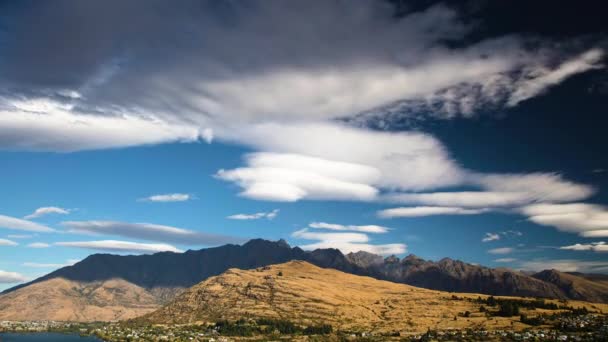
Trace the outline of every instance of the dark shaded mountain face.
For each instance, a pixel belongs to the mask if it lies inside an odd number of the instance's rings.
[[[118,278],[146,289],[152,289],[162,294],[158,289],[182,289],[190,287],[212,276],[218,275],[230,268],[249,269],[296,260],[303,260],[320,267],[337,269],[341,271],[435,290],[503,295],[543,297],[548,298],[590,300],[608,302],[608,298],[598,295],[603,286],[595,286],[593,291],[582,290],[574,291],[569,290],[560,283],[537,275],[531,276],[520,272],[507,269],[493,269],[446,258],[436,262],[424,260],[413,255],[400,259],[394,256],[384,258],[378,255],[362,252],[343,254],[338,249],[320,249],[308,252],[296,247],[292,248],[283,240],[274,242],[260,239],[254,239],[242,245],[229,245],[180,253],[163,252],[151,255],[129,256],[121,256],[106,254],[94,254],[72,266],[65,267],[33,281],[7,290],[3,293],[10,292],[28,285],[55,278],[64,278],[70,280],[84,282],[101,281]],[[583,284],[587,288],[596,282],[577,275],[567,274],[570,278],[581,279],[577,284]],[[177,293],[166,291],[164,300],[170,299]]]
[[[242,245],[228,245],[198,250],[190,250],[184,253],[163,252],[150,255],[124,256],[108,254],[94,254],[71,266],[64,267],[26,284],[11,288],[4,292],[9,292],[31,284],[54,278],[64,278],[70,280],[85,282],[100,281],[119,278],[144,288],[187,288],[204,280],[211,276],[218,275],[231,268],[249,269],[272,264],[281,263],[296,259],[305,259],[307,253],[297,247],[292,248],[284,241],[273,242],[259,239],[254,239]]]

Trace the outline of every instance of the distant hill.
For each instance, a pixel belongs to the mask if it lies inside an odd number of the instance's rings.
[[[293,261],[286,263],[250,270],[230,269],[221,275],[213,277],[189,289],[162,308],[137,320],[152,323],[178,323],[215,322],[221,320],[233,321],[244,318],[259,318],[282,319],[303,324],[331,324],[334,328],[343,330],[356,329],[380,331],[407,329],[423,331],[430,325],[455,325],[453,317],[464,311],[477,311],[477,306],[470,302],[450,300],[452,294],[438,292],[346,273],[332,269],[320,268],[304,261]],[[419,308],[424,308],[423,314]]]
[[[364,274],[380,279],[388,280],[420,287],[445,291],[479,293],[510,296],[525,296],[564,299],[569,298],[567,294],[553,284],[548,283],[517,271],[504,268],[494,269],[445,258],[437,262],[429,261],[410,255],[402,259],[391,257],[384,259],[376,255],[364,252],[347,254],[346,258],[364,270]]]
[[[519,321],[519,316],[487,318],[475,300],[479,295],[441,292],[345,273],[337,270],[318,267],[304,261],[292,261],[286,263],[249,270],[231,269],[220,275],[212,277],[194,286],[160,309],[133,321],[140,323],[179,324],[216,322],[222,320],[234,321],[244,319],[276,319],[287,320],[303,326],[329,324],[335,329],[346,331],[395,332],[405,333],[424,332],[430,327],[441,330],[446,329],[481,328],[490,330],[503,329],[519,329],[527,327]]]
[[[85,282],[73,281],[61,278],[48,279],[0,296],[0,320],[46,320],[69,321],[108,321],[128,319],[139,316],[157,309],[160,304],[155,296],[147,290],[120,279],[115,279],[103,281]]]
[[[345,255],[335,249],[320,249],[308,252],[296,247],[292,248],[284,240],[274,241],[255,239],[241,245],[227,245],[181,253],[163,252],[150,255],[124,256],[105,254],[94,254],[73,265],[59,269],[33,281],[4,291],[0,296],[0,318],[11,302],[22,300],[21,296],[43,296],[53,284],[50,280],[61,279],[74,283],[76,287],[88,288],[114,280],[119,280],[141,292],[142,303],[156,307],[174,298],[184,290],[213,276],[218,275],[231,268],[249,269],[296,260],[303,260],[320,267],[337,269],[348,273],[438,290],[499,295],[525,296],[564,299],[570,298],[582,300],[608,302],[605,289],[606,279],[598,275],[564,274],[572,279],[577,279],[574,291],[560,282],[538,276],[533,276],[507,269],[493,269],[446,258],[436,262],[424,260],[413,255],[400,259],[394,256],[386,258],[365,252],[352,253]],[[65,302],[80,306],[79,295],[85,303],[88,299],[86,292],[65,292]],[[130,308],[133,304],[120,297],[108,297],[105,307]],[[58,306],[57,310],[47,309],[45,319],[62,319],[59,309],[65,306]],[[94,320],[95,314],[81,316],[77,320]],[[46,308],[52,308],[55,302],[48,302]],[[24,312],[21,319],[28,319]],[[96,305],[94,300],[87,305]]]
[[[533,277],[554,285],[566,294],[567,298],[597,302],[608,303],[608,276],[601,275],[574,273],[566,273],[555,270],[546,270],[535,274],[534,273]]]

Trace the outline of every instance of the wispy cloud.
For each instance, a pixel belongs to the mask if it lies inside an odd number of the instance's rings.
[[[36,243],[31,243],[27,245],[27,247],[34,248],[42,249],[40,248],[46,248],[50,247],[50,244],[41,242],[34,242]]]
[[[523,214],[528,216],[529,220],[540,225],[552,226],[562,231],[576,233],[584,237],[608,237],[608,210],[605,206],[583,203],[556,204],[548,203],[543,203],[526,206],[520,210]]]
[[[487,252],[491,254],[508,254],[513,252],[514,250],[513,248],[509,247],[503,247],[499,248],[496,248],[488,250]]]
[[[50,214],[61,214],[65,215],[69,214],[72,210],[53,206],[48,206],[50,207],[41,207],[37,209],[31,214],[24,216],[26,217],[23,218],[28,220],[37,218]]]
[[[533,259],[535,260],[523,261],[519,264],[519,268],[528,271],[540,271],[548,269],[554,269],[565,272],[601,273],[608,273],[608,261],[594,261],[570,259]]]
[[[566,202],[579,200],[587,198],[595,192],[594,188],[590,186],[571,182],[564,179],[559,175],[554,173],[506,174],[484,174],[472,172],[467,172],[465,184],[467,183],[481,187],[482,191],[463,191],[419,193],[395,193],[383,196],[385,200],[392,202],[442,207],[477,208],[512,208],[536,202],[550,201],[555,202]]]
[[[180,202],[189,201],[195,198],[190,194],[182,193],[171,193],[169,194],[159,194],[153,195],[143,198],[138,199],[138,201],[149,202]]]
[[[10,234],[6,236],[10,239],[29,239],[38,236],[38,234]]]
[[[237,214],[231,215],[227,217],[228,219],[239,220],[256,220],[265,218],[271,220],[277,217],[279,213],[279,209],[275,209],[270,212],[260,212],[252,214]]]
[[[0,239],[0,246],[16,246],[19,244],[15,242],[7,239]]]
[[[439,215],[471,215],[478,214],[488,211],[485,209],[470,209],[454,207],[433,207],[424,206],[420,207],[401,207],[382,210],[377,213],[379,217],[384,218],[411,217],[417,217]]]
[[[70,259],[63,263],[48,263],[28,262],[24,262],[21,266],[32,268],[59,268],[67,266],[70,266],[80,261],[79,259]]]
[[[500,235],[495,233],[485,233],[485,235],[482,239],[482,242],[488,242],[493,241],[500,240]]]
[[[598,241],[600,242],[595,242],[583,244],[578,243],[573,245],[559,247],[563,250],[584,251],[603,252],[605,253],[608,252],[608,245],[607,243],[603,241]]]
[[[495,233],[487,232],[482,239],[482,242],[487,242],[500,240],[502,236],[503,237],[518,237],[523,235],[523,233],[519,231],[513,230],[505,230],[507,231],[503,231]]]
[[[122,252],[145,253],[153,253],[167,251],[179,253],[183,251],[173,246],[166,244],[149,244],[125,241],[109,240],[102,240],[98,241],[85,241],[57,242],[53,245],[68,247],[72,247],[109,252]]]
[[[37,232],[51,232],[55,231],[55,230],[44,225],[39,224],[34,222],[13,217],[8,216],[0,215],[0,228]]]
[[[390,202],[428,206],[451,207],[474,208],[497,207],[513,206],[528,203],[532,200],[530,194],[523,192],[480,191],[454,191],[452,192],[438,192],[416,193],[396,193],[385,195],[384,199]]]
[[[0,270],[0,283],[6,284],[17,283],[23,282],[27,280],[27,278],[19,273]]]
[[[595,230],[590,230],[581,232],[580,234],[582,237],[591,238],[608,237],[608,229],[599,229]]]
[[[230,236],[207,233],[164,225],[145,223],[134,223],[114,221],[68,221],[61,224],[68,228],[68,232],[86,234],[112,235],[151,241],[155,241],[187,245],[220,245],[230,243],[241,243],[246,239]]]
[[[309,228],[330,230],[339,231],[348,231],[368,233],[387,233],[390,229],[387,227],[375,225],[345,225],[329,223],[321,222],[313,222],[309,224]]]
[[[500,263],[511,263],[517,261],[517,259],[513,258],[499,258],[494,260],[494,261]]]
[[[524,100],[528,99],[542,93],[548,88],[560,83],[567,78],[571,76],[585,71],[602,67],[601,63],[604,53],[602,49],[591,49],[571,59],[564,62],[556,68],[552,70],[548,69],[543,70],[539,69],[540,73],[533,78],[528,80],[522,80],[515,91],[511,95],[508,101],[509,105],[513,106]]]
[[[306,250],[312,250],[322,248],[335,248],[340,250],[344,253],[363,251],[381,255],[400,254],[407,252],[407,245],[399,243],[387,244],[371,244],[367,234],[356,232],[343,232],[337,233],[315,232],[306,228],[293,232],[292,236],[299,239],[308,240],[314,240],[318,241],[314,243],[301,245],[300,247]]]

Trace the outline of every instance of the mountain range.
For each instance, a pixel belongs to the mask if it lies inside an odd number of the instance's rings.
[[[124,319],[134,317],[153,310],[173,299],[187,289],[213,276],[219,275],[231,268],[250,269],[297,260],[305,261],[322,268],[330,268],[353,274],[435,290],[511,296],[523,296],[562,299],[572,299],[608,303],[608,277],[600,275],[589,275],[549,270],[530,275],[504,268],[494,269],[445,258],[436,262],[423,259],[410,255],[402,259],[392,256],[385,258],[381,256],[364,252],[350,253],[345,255],[336,249],[319,249],[312,251],[305,251],[297,247],[290,247],[284,240],[274,241],[255,239],[241,245],[227,245],[181,253],[163,252],[150,255],[124,256],[105,254],[94,254],[71,266],[64,267],[32,281],[4,291],[0,296],[0,319],[16,320],[35,319],[75,320],[83,321]]]

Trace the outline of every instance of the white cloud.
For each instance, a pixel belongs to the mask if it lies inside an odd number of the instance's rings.
[[[317,242],[310,244],[301,245],[300,247],[306,250],[312,250],[322,248],[334,248],[338,249],[344,253],[363,251],[381,255],[400,254],[407,252],[407,245],[399,243],[387,244],[369,244],[370,240],[367,234],[350,232],[333,233],[319,232],[313,232],[306,228],[293,232],[292,236],[299,239],[310,240],[316,240]]]
[[[378,216],[382,218],[411,217],[417,217],[437,215],[469,215],[478,214],[488,211],[485,209],[470,209],[454,207],[432,207],[423,206],[419,207],[403,207],[387,209],[378,211]]]
[[[371,132],[335,124],[304,124],[285,126],[277,124],[258,125],[247,131],[238,131],[238,139],[243,139],[257,148],[274,151],[247,155],[247,167],[219,171],[217,177],[237,184],[244,189],[241,195],[254,199],[282,201],[296,201],[302,199],[325,199],[379,201],[419,204],[423,206],[386,209],[378,213],[382,217],[413,217],[435,215],[455,215],[480,214],[488,211],[546,201],[562,202],[587,198],[596,191],[592,187],[571,182],[554,173],[510,174],[482,174],[462,169],[452,161],[444,147],[431,136],[418,133],[403,133]],[[384,190],[413,190],[441,188],[450,185],[469,185],[481,187],[482,191],[417,193],[392,192],[388,195],[377,195]]]
[[[582,203],[558,204],[552,204],[546,203],[544,204],[535,204],[524,207],[520,210],[523,214],[528,216],[530,221],[541,225],[552,226],[562,231],[575,233],[587,237],[605,237],[604,233],[608,232],[608,211],[605,207],[598,205]]]
[[[503,247],[499,248],[496,248],[488,250],[487,252],[491,254],[508,254],[513,252],[514,250],[513,248],[509,247]]]
[[[114,116],[108,116],[72,111],[49,99],[27,101],[13,102],[14,110],[0,110],[0,130],[1,134],[0,149],[36,151],[59,151],[64,152],[155,144],[169,142],[193,142],[201,139],[201,130],[195,127],[190,126],[170,124],[162,120],[131,114],[126,114]]]
[[[23,218],[27,220],[28,220],[41,217],[42,216],[50,214],[69,214],[71,210],[58,207],[51,206],[49,207],[43,207],[36,209],[33,213],[28,215]]]
[[[580,235],[583,237],[591,238],[604,237],[608,237],[608,229],[602,229],[604,230],[599,229],[601,230],[593,230],[581,232]]]
[[[405,215],[419,216],[427,212],[429,213],[425,215],[453,214],[475,214],[502,208],[508,208],[542,201],[563,202],[583,199],[592,195],[596,190],[589,186],[575,183],[565,180],[559,175],[552,173],[511,174],[481,174],[473,172],[461,171],[461,173],[466,175],[462,184],[477,185],[488,191],[437,192],[427,193],[392,193],[382,198],[390,202],[426,205],[422,207],[403,208],[408,210],[398,210],[390,211],[384,215],[401,212]]]
[[[0,239],[0,246],[16,246],[19,244],[15,242],[7,239]]]
[[[482,242],[488,242],[493,241],[500,240],[500,235],[495,233],[485,233],[485,235],[482,239]]]
[[[385,196],[386,200],[391,202],[413,204],[436,206],[451,206],[471,208],[478,208],[511,206],[528,203],[531,199],[528,193],[522,192],[503,192],[481,191],[465,191],[461,192],[444,192],[422,193],[406,193],[390,194]]]
[[[270,212],[260,212],[252,214],[239,214],[231,215],[227,217],[228,219],[241,220],[255,220],[265,218],[270,220],[275,219],[279,212],[279,209],[276,209]]]
[[[31,243],[27,245],[27,247],[34,248],[47,248],[51,246],[47,243],[39,242],[34,242],[36,243]]]
[[[564,272],[602,273],[608,273],[608,262],[604,261],[590,261],[584,260],[562,259],[537,259],[533,260],[520,262],[519,269],[530,271],[536,271],[536,272],[549,269],[555,269]]]
[[[3,215],[0,215],[0,228],[3,228],[15,230],[19,230],[37,232],[51,232],[55,231],[55,230],[46,226],[30,221],[12,217]]]
[[[238,243],[243,241],[242,238],[213,234],[180,228],[162,225],[146,223],[133,223],[113,221],[68,221],[61,224],[68,228],[70,232],[75,233],[112,235],[151,241],[155,241],[173,243],[187,245],[220,245],[230,243]]]
[[[187,201],[193,199],[193,196],[189,194],[177,193],[172,193],[170,194],[163,194],[151,195],[151,196],[139,199],[139,201],[160,202],[180,202]]]
[[[560,83],[570,76],[584,72],[589,70],[603,67],[601,62],[604,55],[604,51],[600,49],[592,49],[564,62],[554,69],[544,68],[536,68],[534,71],[536,77],[520,81],[516,86],[515,90],[509,97],[508,104],[512,106],[520,102],[543,93],[546,89]]]
[[[496,259],[493,261],[500,263],[510,263],[515,261],[518,259],[512,258],[498,258],[500,259]]]
[[[513,230],[505,230],[507,231],[503,231],[495,233],[485,233],[485,235],[482,239],[482,242],[487,242],[499,240],[503,237],[519,237],[523,235],[523,233],[519,231]]]
[[[15,272],[11,272],[0,270],[0,283],[6,284],[15,283],[25,282],[27,279],[26,277],[20,274]]]
[[[608,252],[608,245],[605,241],[601,241],[599,242],[595,242],[591,243],[583,244],[578,243],[573,245],[560,247],[560,249],[565,250],[583,251],[604,252]]]
[[[308,123],[293,124],[269,123],[238,127],[218,133],[225,138],[249,145],[264,152],[248,154],[245,159],[245,166],[230,170],[221,170],[216,174],[218,178],[235,183],[243,189],[241,195],[252,199],[279,201],[296,201],[304,199],[382,201],[422,205],[428,207],[458,208],[460,213],[478,213],[495,208],[520,206],[543,201],[564,202],[583,199],[592,195],[596,190],[589,186],[571,182],[554,173],[506,174],[483,174],[462,168],[452,159],[444,146],[432,136],[417,132],[401,132],[371,131],[335,123]],[[433,190],[451,186],[466,186],[479,187],[479,191],[409,193],[409,191]]]
[[[251,126],[246,129],[237,129],[225,134],[231,138],[268,153],[249,155],[246,161],[248,167],[233,170],[238,174],[232,174],[228,171],[223,171],[219,174],[220,178],[233,181],[246,189],[259,184],[277,184],[289,186],[293,193],[291,200],[303,198],[325,198],[375,200],[379,188],[390,188],[396,190],[418,190],[429,189],[460,184],[464,178],[463,172],[451,158],[443,145],[432,136],[417,132],[383,132],[351,127],[336,123],[309,123],[291,124],[267,123]]]
[[[229,170],[220,170],[217,174],[218,178],[236,183],[245,190],[240,194],[245,197],[257,199],[290,202],[305,198],[312,199],[373,200],[379,191],[373,186],[369,184],[379,177],[379,172],[374,168],[359,164],[334,161],[302,155],[271,153],[255,153],[247,156],[248,167]]]
[[[6,236],[10,239],[29,239],[34,237],[39,235],[37,234],[10,234]]]
[[[558,174],[550,173],[510,174],[483,174],[473,173],[469,175],[471,183],[476,183],[488,190],[493,191],[524,194],[528,197],[528,201],[561,202],[575,201],[587,198],[595,193],[595,189],[590,186],[565,180]]]
[[[64,242],[53,243],[58,246],[71,247],[103,251],[112,252],[123,252],[146,253],[153,253],[167,251],[179,253],[184,252],[168,244],[151,244],[112,240],[101,240],[99,241],[86,241]]]
[[[309,228],[330,230],[339,231],[348,231],[368,233],[387,233],[390,229],[386,227],[375,225],[348,225],[334,224],[322,222],[313,222],[309,224]]]
[[[587,198],[596,191],[593,187],[564,180],[560,175],[553,173],[507,174],[482,174],[465,170],[461,172],[466,175],[465,179],[462,184],[482,187],[483,191],[466,191],[419,193],[399,193],[386,195],[385,199],[391,202],[437,206],[448,206],[472,208],[503,207],[514,207],[542,201],[561,202],[575,201]]]
[[[70,259],[63,263],[47,263],[29,262],[25,262],[22,264],[24,267],[35,268],[61,268],[66,266],[70,266],[80,261],[81,260],[74,259]]]

